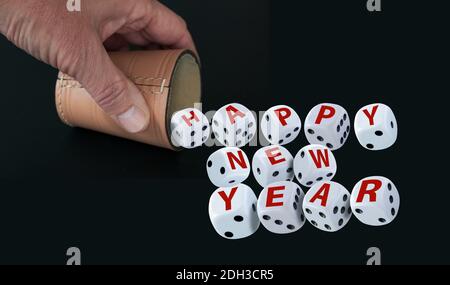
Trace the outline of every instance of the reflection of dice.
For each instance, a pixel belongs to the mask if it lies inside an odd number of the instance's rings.
[[[294,171],[298,181],[304,186],[311,187],[314,183],[322,181],[327,181],[332,179],[336,173],[337,169],[337,164],[334,155],[328,148],[321,145],[309,145],[302,148],[295,157],[294,162]]]
[[[400,202],[399,192],[397,190],[394,184],[387,178],[379,176],[373,176],[362,179],[358,182],[353,189],[351,197],[351,204],[352,210],[355,215],[362,223],[373,226],[380,226],[388,224],[394,220],[398,213]]]
[[[238,185],[233,187],[217,189],[212,195],[209,201],[209,216],[214,228],[218,234],[225,238],[232,239],[237,239],[244,238],[253,234],[258,229],[260,222],[257,215],[256,208],[257,198],[251,188],[243,184]]]
[[[283,105],[279,105],[271,108],[264,113],[261,122],[261,130],[264,136],[271,144],[278,145],[283,145],[287,144],[291,142],[297,137],[300,132],[301,126],[301,121],[297,113],[291,108],[287,106]]]
[[[257,209],[260,220],[266,229],[274,233],[282,234],[295,232],[303,226],[305,222],[305,218],[301,206],[303,201],[304,193],[298,185],[292,182],[286,181],[269,184],[259,195]]]
[[[287,149],[281,146],[268,146],[260,149],[256,152],[253,158],[252,163],[252,170],[255,178],[260,185],[264,187],[273,182],[280,181],[292,180],[294,175],[293,168],[293,158]]]
[[[396,118],[391,108],[383,104],[371,104],[360,109],[356,115],[354,125],[356,135],[358,140],[363,147],[370,150],[380,150],[388,148],[394,144],[397,138],[397,134],[398,130]]]
[[[332,181],[328,181],[315,184],[307,193],[305,196],[303,206],[303,210],[308,221],[313,225],[319,229],[330,232],[338,231],[344,227],[350,219],[352,215],[350,204],[350,194],[347,189],[340,184]]]
[[[250,171],[250,164],[247,156],[241,149],[234,147],[224,147],[211,154],[207,161],[207,172],[210,179],[213,184],[218,187],[230,187],[241,183],[248,178]]]
[[[171,137],[172,143],[176,146],[180,146],[186,148],[194,148],[202,145],[208,138],[210,133],[210,129],[208,120],[204,114],[200,111],[196,109],[192,108],[187,108],[174,113],[171,119]]]
[[[222,145],[229,146],[235,146],[240,147],[245,145],[252,140],[257,131],[256,120],[252,112],[241,104],[233,103],[234,104],[229,104],[219,109],[214,115],[212,121],[212,129],[215,137]]]
[[[349,136],[350,128],[350,120],[347,111],[340,105],[323,103],[316,106],[309,112],[306,118],[304,128],[305,134],[307,139],[310,144],[318,144],[326,146],[332,150],[336,150],[343,146]]]

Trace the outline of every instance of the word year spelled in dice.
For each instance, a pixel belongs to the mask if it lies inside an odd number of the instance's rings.
[[[238,239],[247,237],[254,234],[258,230],[260,223],[268,231],[275,234],[291,234],[301,230],[307,223],[319,230],[332,233],[342,230],[354,215],[364,225],[375,226],[385,226],[392,222],[398,215],[400,202],[399,192],[394,184],[390,179],[380,176],[372,176],[360,180],[353,188],[352,194],[342,185],[333,181],[323,181],[310,188],[306,194],[300,186],[294,182],[288,181],[281,181],[272,183],[263,188],[258,197],[248,185],[241,184],[231,187],[221,187],[213,192],[209,201],[209,216],[214,228],[219,235],[227,239]]]

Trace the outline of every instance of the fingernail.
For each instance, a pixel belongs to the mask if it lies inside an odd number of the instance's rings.
[[[147,127],[148,122],[145,114],[140,108],[136,106],[133,106],[130,108],[125,112],[120,115],[117,116],[117,119],[124,129],[131,133],[135,133],[139,132],[143,130]]]

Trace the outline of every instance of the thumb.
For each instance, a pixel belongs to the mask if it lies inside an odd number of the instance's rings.
[[[82,61],[78,66],[74,68],[74,78],[81,82],[93,99],[104,112],[112,117],[122,128],[131,133],[137,133],[147,128],[149,120],[149,109],[143,96],[136,86],[113,64],[102,44],[98,44],[90,49],[89,53],[86,53]]]

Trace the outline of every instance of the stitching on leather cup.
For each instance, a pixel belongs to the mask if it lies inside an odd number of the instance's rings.
[[[64,123],[70,126],[72,126],[71,125],[67,119],[66,119],[64,111],[62,105],[62,97],[64,78],[61,78],[59,84],[60,86],[58,87],[57,85],[57,92],[58,104],[57,108],[58,112],[60,115],[60,117]]]

